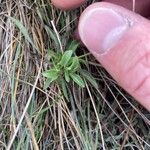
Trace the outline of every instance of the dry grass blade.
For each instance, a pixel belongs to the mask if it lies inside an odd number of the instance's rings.
[[[34,94],[36,86],[37,86],[37,83],[39,79],[41,73],[42,63],[41,61],[41,66],[40,66],[38,74],[34,85],[28,100],[27,99],[27,103],[24,109],[18,124],[16,129],[15,130],[13,135],[10,139],[10,141],[8,145],[7,150],[10,150],[13,143],[18,132],[24,118],[28,108],[31,102],[33,94]]]
[[[31,133],[33,144],[35,150],[39,150],[39,149],[35,136],[33,127],[28,115],[27,113],[25,116],[25,117],[28,127]]]

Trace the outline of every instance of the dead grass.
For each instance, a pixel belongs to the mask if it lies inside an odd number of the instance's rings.
[[[55,9],[48,0],[39,0],[35,1],[27,0],[0,0],[0,87],[0,149],[24,150],[27,149],[47,149],[82,150],[90,150],[105,149],[112,150],[135,149],[146,150],[150,149],[150,114],[140,106],[120,88],[116,84],[100,65],[95,61],[93,57],[88,55],[84,57],[86,65],[81,66],[90,72],[94,77],[98,84],[98,90],[91,85],[87,81],[86,88],[81,88],[72,82],[67,85],[68,101],[64,96],[61,88],[58,83],[52,83],[48,89],[44,90],[43,86],[45,78],[40,74],[46,69],[51,67],[52,62],[49,61],[50,54],[49,50],[56,52],[62,50],[64,51],[71,39],[75,28],[76,28],[79,16],[86,5],[74,11],[66,12]],[[19,20],[28,32],[31,41],[25,37],[22,30],[17,27],[10,17]],[[89,52],[81,45],[76,52],[79,56]],[[58,33],[54,30],[51,21],[53,21]],[[60,49],[60,42],[62,47]]]

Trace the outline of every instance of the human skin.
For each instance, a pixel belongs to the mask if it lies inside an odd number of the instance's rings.
[[[66,9],[64,10],[72,9],[76,8],[87,1],[88,0],[52,0],[52,3],[57,7],[61,9]],[[150,16],[150,10],[149,12],[150,5],[150,1],[148,0],[135,0],[135,9],[134,11],[142,15],[143,16],[147,17]],[[108,2],[122,6],[130,10],[133,10],[134,9],[133,0],[103,0],[103,2]]]
[[[80,18],[79,25],[78,29],[81,40],[89,50],[104,67],[108,71],[121,87],[122,87],[129,93],[141,104],[150,111],[150,33],[150,23],[147,19],[120,6],[109,3],[104,2],[100,2],[91,5],[83,12]],[[147,9],[150,5],[150,1],[148,0],[143,1],[137,0],[136,7],[137,12],[144,16],[148,16]],[[123,6],[129,9],[129,1],[127,0],[127,4],[125,4],[124,0],[106,0]]]
[[[149,12],[150,5],[150,1],[148,0],[135,0],[135,6],[134,5],[134,0],[103,0],[103,2],[108,2],[119,5],[126,8],[130,10],[132,10],[139,14],[140,14],[145,17],[146,17],[150,16],[150,10]]]
[[[85,2],[87,1],[85,0],[52,0],[52,3],[57,7],[61,9],[65,9],[64,10],[76,8]]]

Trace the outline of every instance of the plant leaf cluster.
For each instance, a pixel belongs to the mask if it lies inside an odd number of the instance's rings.
[[[97,88],[97,85],[93,77],[88,72],[88,71],[82,69],[81,67],[81,63],[82,63],[85,61],[84,58],[79,58],[81,57],[76,56],[75,52],[78,47],[79,44],[75,41],[74,41],[69,45],[68,49],[63,52],[64,53],[58,52],[60,53],[48,52],[51,54],[50,59],[51,63],[52,61],[52,65],[51,69],[47,70],[42,73],[45,78],[46,78],[45,85],[44,87],[46,88],[53,82],[58,81],[56,82],[60,82],[63,80],[68,83],[72,81],[73,81],[79,86],[82,88],[86,87],[85,86],[85,80],[89,81],[93,86]]]

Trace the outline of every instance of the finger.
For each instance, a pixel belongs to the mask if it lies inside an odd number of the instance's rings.
[[[146,17],[150,16],[150,10],[149,12],[150,6],[150,0],[103,0],[104,2],[108,2],[122,6],[130,10],[133,10],[137,13],[141,14],[141,15]]]
[[[52,0],[52,3],[57,7],[61,9],[66,9],[64,10],[71,9],[75,8],[79,6],[87,0]]]
[[[106,69],[118,83],[121,86],[140,102],[142,105],[150,111],[150,33],[150,22],[146,19],[122,7],[108,3],[100,2],[91,5],[84,11],[80,19],[79,26],[79,33],[82,41],[97,59]]]

